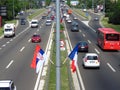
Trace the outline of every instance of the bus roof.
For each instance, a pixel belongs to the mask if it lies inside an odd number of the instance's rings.
[[[120,33],[115,30],[116,29],[110,28],[99,28],[97,29],[103,33],[108,34],[110,33],[119,34],[120,34]]]

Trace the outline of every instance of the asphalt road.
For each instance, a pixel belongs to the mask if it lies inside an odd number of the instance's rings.
[[[83,86],[81,90],[85,89],[86,90],[119,90],[120,88],[120,77],[119,79],[120,71],[120,51],[104,51],[100,49],[97,45],[97,36],[95,30],[96,32],[97,28],[101,27],[99,22],[97,21],[93,21],[94,19],[94,17],[101,17],[99,16],[91,13],[89,14],[93,17],[89,23],[90,26],[85,25],[82,21],[84,20],[80,18],[78,19],[81,19],[76,21],[79,23],[79,32],[71,32],[71,25],[67,23],[66,22],[67,28],[67,29],[70,39],[73,49],[74,47],[77,43],[77,42],[82,40],[83,41],[87,41],[89,44],[89,52],[94,52],[98,54],[99,56],[100,61],[101,59],[101,64],[100,69],[84,69],[82,65],[82,57],[85,53],[83,52],[82,54],[81,51],[78,55],[78,64],[79,70],[78,70],[80,73],[83,81],[82,83],[80,79],[80,84],[83,83]],[[72,19],[72,16],[71,17]]]
[[[35,70],[30,67],[31,62],[33,57],[33,54],[35,49],[36,43],[31,43],[30,38],[31,40],[31,36],[35,33],[37,33],[41,35],[42,40],[39,44],[43,50],[45,50],[49,36],[51,28],[51,26],[47,26],[46,28],[45,21],[46,20],[40,20],[39,23],[39,27],[37,28],[32,28],[29,26],[29,22],[26,23],[26,25],[21,25],[19,24],[16,30],[16,36],[14,37],[8,38],[4,38],[0,39],[0,79],[12,79],[14,82],[17,88],[17,90],[34,90],[34,88],[36,81],[38,75],[36,74]],[[38,20],[40,18],[39,16]]]

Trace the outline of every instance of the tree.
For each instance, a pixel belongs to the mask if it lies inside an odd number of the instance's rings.
[[[120,24],[120,1],[116,1],[118,2],[113,2],[113,4],[111,5],[115,6],[111,8],[111,12],[113,13],[109,14],[109,23],[118,24],[116,25]]]

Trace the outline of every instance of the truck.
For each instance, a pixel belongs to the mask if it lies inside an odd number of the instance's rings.
[[[14,23],[7,23],[9,24],[5,24],[4,27],[4,37],[8,37],[15,36],[15,30],[16,28]]]

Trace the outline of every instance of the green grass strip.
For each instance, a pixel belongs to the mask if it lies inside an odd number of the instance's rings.
[[[105,27],[113,28],[114,29],[119,32],[120,32],[120,25],[115,25],[108,23],[108,18],[107,17],[103,17],[101,21],[102,25]]]
[[[71,77],[69,62],[70,62],[69,59],[67,60],[65,64],[62,64],[68,55],[67,54],[67,49],[64,51],[60,51],[60,61],[61,59],[60,63],[61,61],[60,76],[61,76],[60,79],[61,85],[60,86],[61,90],[71,90],[69,89],[74,86],[71,85],[73,85],[72,80],[72,75]],[[46,83],[44,89],[45,90],[56,90],[56,42],[55,38],[56,34],[55,36],[56,33],[54,33],[54,37],[52,38],[54,38],[52,46],[50,58],[54,63],[54,65],[50,63],[49,62],[49,66],[47,76]],[[61,40],[65,40],[64,34],[62,31],[60,34],[60,38]],[[74,90],[73,88],[72,90]]]
[[[46,9],[44,8],[40,9],[34,11],[36,12],[32,14],[27,17],[30,19],[30,20],[38,15],[39,15],[46,11]]]

